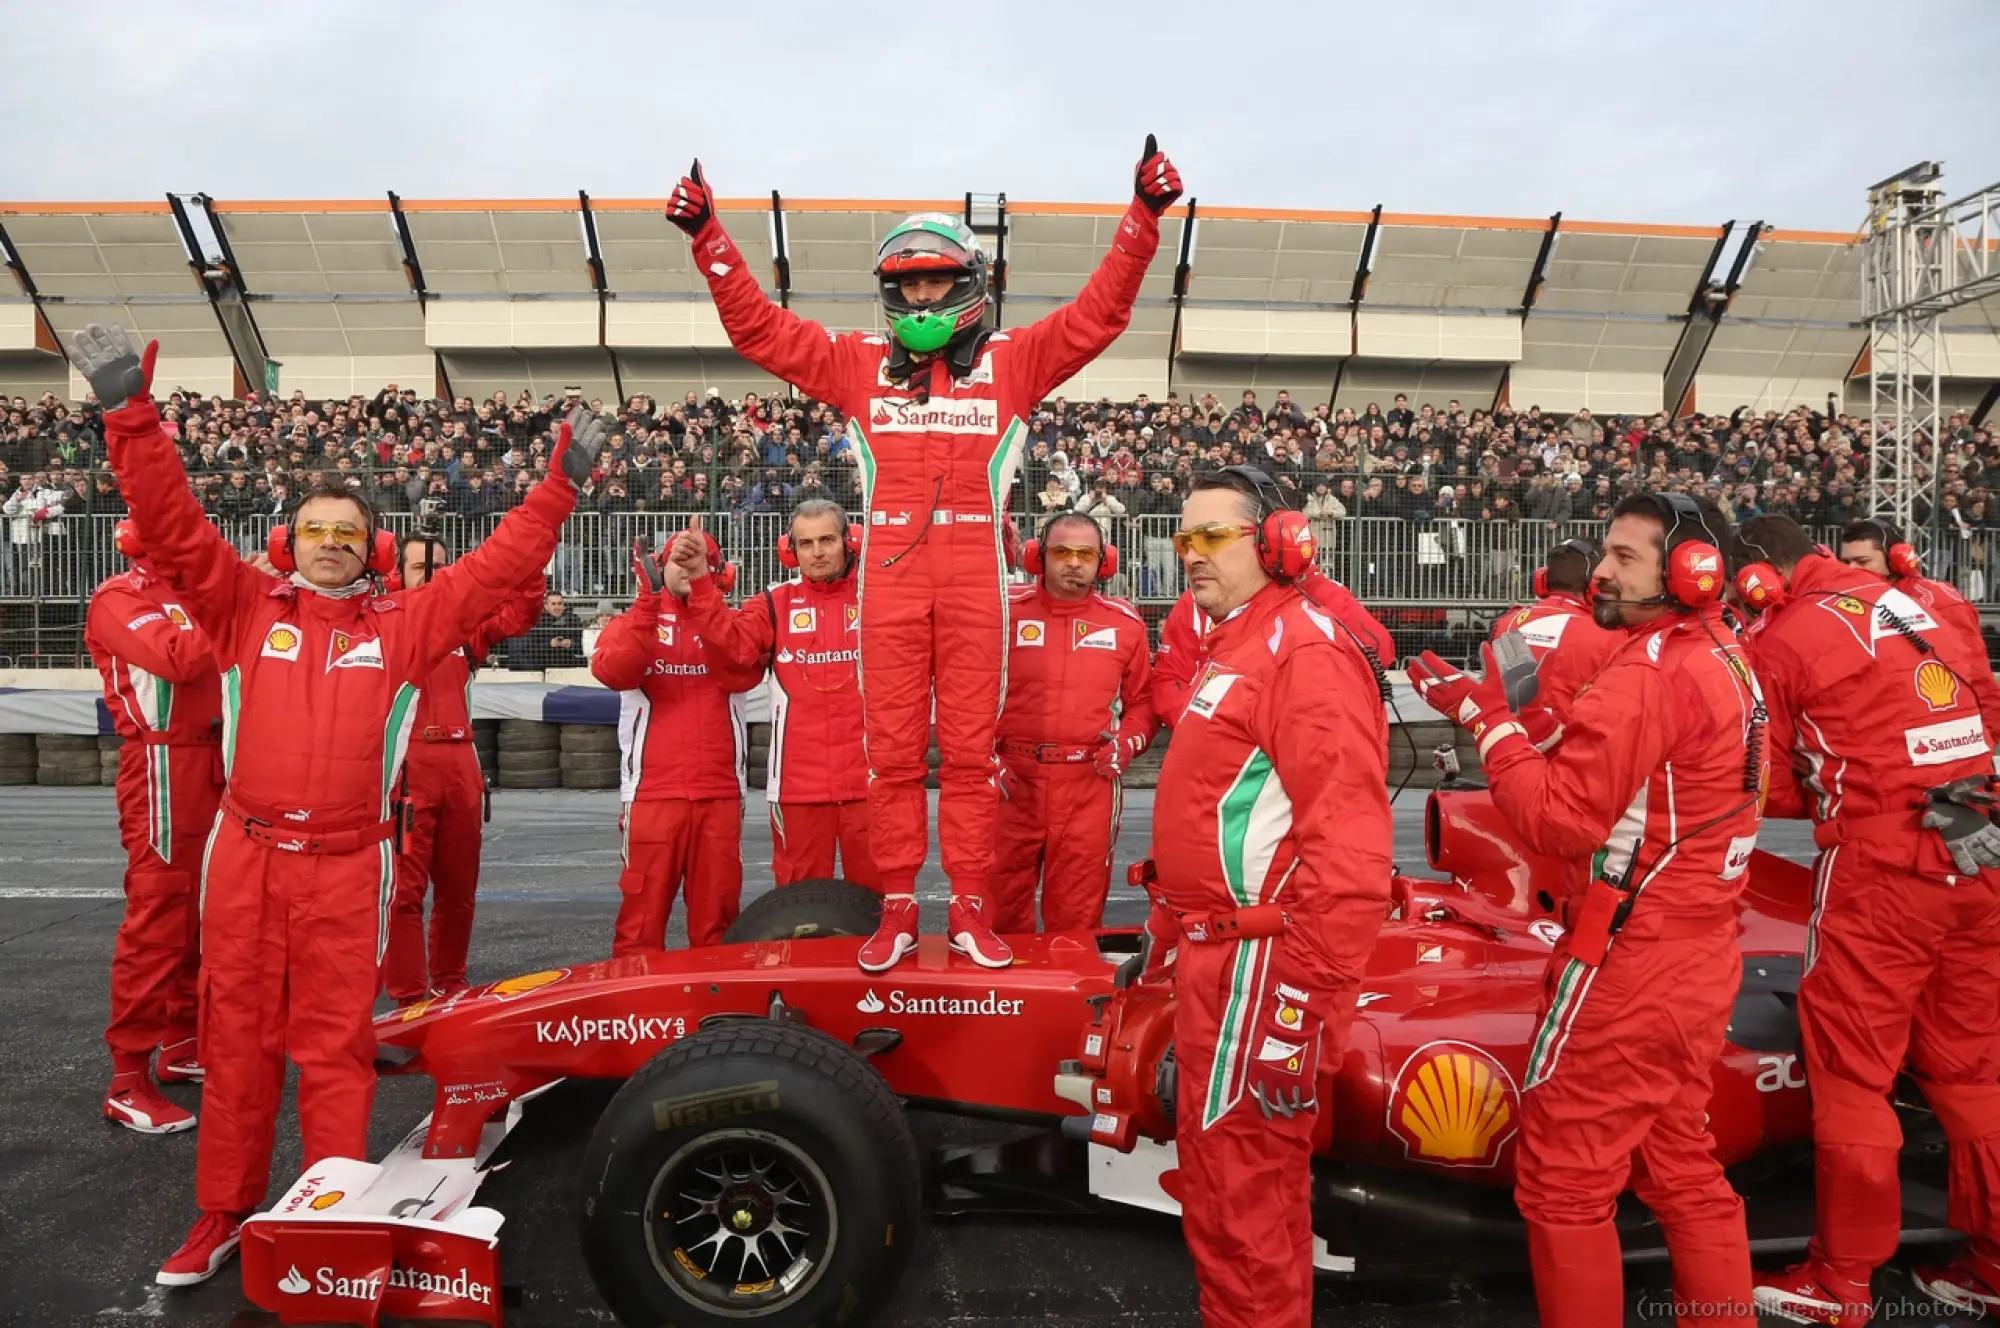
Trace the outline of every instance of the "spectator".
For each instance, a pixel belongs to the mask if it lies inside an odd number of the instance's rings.
[[[514,669],[537,670],[585,667],[586,661],[583,646],[583,625],[574,612],[567,609],[563,594],[552,591],[545,596],[543,617],[527,633],[508,642],[506,648],[509,667]]]

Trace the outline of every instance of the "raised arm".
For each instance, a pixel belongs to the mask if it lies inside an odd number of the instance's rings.
[[[637,690],[658,653],[658,623],[662,601],[659,592],[649,590],[639,595],[632,606],[604,628],[599,637],[589,665],[592,675],[607,688],[614,691]]]
[[[846,387],[853,379],[855,337],[836,337],[819,324],[793,314],[770,300],[714,212],[713,201],[698,159],[677,187],[666,211],[666,218],[690,237],[694,264],[708,284],[718,312],[734,348],[747,359],[776,376],[803,389],[810,396],[853,414]]]
[[[731,608],[710,575],[692,579],[686,601],[700,637],[704,657],[714,671],[740,676],[753,672],[761,679],[775,640],[769,591],[748,598],[740,609]]]
[[[171,684],[190,683],[218,669],[209,638],[187,616],[177,622],[160,606],[135,590],[125,577],[115,577],[98,587],[91,598],[86,619],[86,642],[93,656],[116,656]]]
[[[1030,398],[1040,400],[1103,352],[1129,325],[1132,308],[1147,270],[1160,244],[1159,215],[1182,193],[1180,176],[1149,134],[1134,180],[1134,197],[1119,224],[1111,248],[1075,300],[1034,323],[1009,333],[1018,369],[1025,373]]]
[[[523,584],[549,562],[560,540],[561,527],[575,507],[578,486],[589,476],[607,434],[605,424],[580,405],[561,426],[547,475],[532,488],[521,505],[508,513],[491,535],[466,556],[440,570],[431,581],[408,594],[405,602],[412,619],[416,644],[412,664],[413,676],[426,677],[445,656],[473,639],[476,633],[517,597]]]
[[[226,641],[234,629],[237,605],[269,592],[272,579],[245,564],[237,552],[208,519],[194,496],[174,443],[163,431],[157,406],[149,394],[159,343],[150,341],[142,354],[134,349],[122,326],[91,324],[71,338],[71,358],[105,408],[104,423],[108,453],[139,539],[151,562],[188,602],[189,609],[215,641]]]

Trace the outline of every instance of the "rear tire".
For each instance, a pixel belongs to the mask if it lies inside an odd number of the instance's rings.
[[[840,1041],[801,1025],[746,1020],[699,1031],[662,1051],[623,1086],[604,1111],[585,1153],[578,1229],[585,1261],[596,1288],[622,1324],[652,1328],[718,1328],[749,1323],[766,1328],[861,1322],[893,1288],[906,1264],[921,1214],[920,1157],[899,1102],[877,1072]]]
[[[871,937],[880,922],[881,896],[871,889],[843,880],[830,878],[802,881],[774,889],[745,907],[725,933],[724,943],[786,940],[843,936]]]

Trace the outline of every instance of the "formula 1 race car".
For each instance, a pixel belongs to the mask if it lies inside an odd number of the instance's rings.
[[[1142,933],[1120,929],[1009,937],[1017,959],[1004,973],[976,967],[927,934],[913,959],[886,975],[860,972],[854,954],[877,920],[877,897],[845,882],[811,882],[774,890],[742,911],[726,945],[555,968],[408,1007],[376,1022],[381,1073],[430,1075],[435,1109],[383,1164],[331,1158],[243,1230],[244,1287],[252,1300],[290,1322],[375,1322],[376,1314],[500,1323],[496,1212],[471,1205],[483,1168],[529,1098],[565,1078],[622,1079],[586,1149],[578,1216],[583,1259],[606,1304],[628,1325],[861,1323],[899,1275],[926,1210],[926,1169],[903,1111],[913,1106],[1044,1126],[1026,1141],[944,1151],[929,1160],[931,1211],[1075,1211],[1111,1203],[1176,1214],[1172,986],[1140,982]],[[1316,1257],[1323,1267],[1360,1275],[1496,1263],[1525,1267],[1525,1245],[1509,1190],[1521,1117],[1520,1087],[1546,959],[1560,934],[1546,892],[1563,867],[1519,849],[1484,793],[1437,791],[1426,806],[1426,857],[1449,881],[1396,876],[1390,917],[1373,952],[1347,1048],[1323,1064],[1315,1184]],[[1758,851],[1741,904],[1743,979],[1709,1110],[1720,1158],[1749,1196],[1759,1256],[1804,1243],[1812,1213],[1796,1182],[1761,1202],[1755,1184],[1795,1165],[1811,1134],[1794,1007],[1811,886],[1805,868]],[[1620,1216],[1628,1258],[1663,1257],[1658,1231],[1629,1195]],[[1942,1236],[1943,1221],[1905,1219],[1906,1236]]]

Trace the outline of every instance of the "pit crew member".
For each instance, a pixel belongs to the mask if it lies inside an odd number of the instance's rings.
[[[1813,1103],[1816,1231],[1805,1263],[1757,1277],[1757,1301],[1766,1309],[1802,1322],[1858,1324],[1871,1316],[1870,1278],[1898,1247],[1901,1209],[1898,1164],[1902,1133],[1889,1094],[1906,1060],[1949,1140],[1949,1223],[1972,1238],[1966,1257],[1945,1268],[1920,1268],[1913,1274],[1922,1293],[1975,1312],[2000,1309],[2000,1087],[2000,857],[2000,829],[1990,819],[1993,739],[1981,716],[1999,696],[1983,653],[1898,584],[1826,556],[1790,517],[1753,517],[1738,530],[1734,560],[1738,598],[1760,613],[1746,641],[1768,707],[1773,760],[1767,815],[1812,818],[1819,851],[1799,1008],[1805,1069]]]
[[[473,746],[469,705],[471,678],[496,644],[527,631],[541,617],[545,580],[539,569],[518,589],[513,599],[460,649],[448,654],[421,687],[396,801],[402,825],[395,894],[382,968],[385,990],[402,1007],[431,994],[448,995],[464,987],[480,866],[487,785]],[[402,541],[398,558],[402,589],[421,587],[450,559],[442,539],[420,533]],[[426,950],[424,904],[427,888],[432,896]]]
[[[1007,692],[996,739],[1002,772],[995,873],[989,889],[990,921],[1001,932],[1036,931],[1036,886],[1041,883],[1040,920],[1049,931],[1100,927],[1120,820],[1123,771],[1149,744],[1156,730],[1151,705],[1149,634],[1135,608],[1096,589],[1117,573],[1117,549],[1106,544],[1096,520],[1071,512],[1051,518],[1024,551],[1025,567],[1037,580],[1009,591],[1011,641]]]
[[[757,666],[739,669],[706,655],[689,606],[690,585],[686,564],[651,553],[636,540],[632,560],[639,590],[633,606],[603,629],[590,663],[593,677],[621,695],[621,899],[614,930],[612,956],[662,951],[675,896],[684,893],[689,946],[718,945],[740,909],[742,874],[740,838],[745,791],[746,727],[738,694],[753,688],[763,675]],[[696,515],[690,526],[720,574],[734,580]]]
[[[371,1017],[394,882],[392,798],[416,709],[417,685],[505,604],[531,573],[548,562],[605,430],[582,410],[561,428],[548,474],[479,549],[408,594],[380,595],[376,578],[392,568],[396,542],[353,492],[323,489],[308,493],[273,536],[270,553],[283,581],[248,566],[205,518],[149,392],[158,343],[136,352],[122,328],[93,325],[74,336],[71,357],[103,404],[109,452],[142,546],[212,641],[221,675],[226,788],[203,866],[201,1052],[207,1070],[195,1185],[201,1214],[186,1241],[156,1275],[162,1285],[186,1285],[208,1279],[236,1248],[241,1221],[265,1196],[287,1055],[300,1066],[299,1105],[306,1167],[328,1156],[364,1157],[375,1082]]]
[[[1532,699],[1515,710],[1531,740],[1546,753],[1559,741],[1578,690],[1592,678],[1625,637],[1623,633],[1598,626],[1589,599],[1592,572],[1602,555],[1594,541],[1570,538],[1552,547],[1534,578],[1535,602],[1506,612],[1492,627],[1492,641],[1512,631],[1519,634],[1536,659],[1536,685]]]
[[[880,927],[857,956],[867,972],[890,969],[915,947],[919,916],[913,889],[928,848],[924,783],[933,713],[942,760],[938,840],[953,892],[947,929],[952,947],[985,967],[1006,967],[1012,957],[981,912],[992,864],[998,796],[993,743],[1002,698],[1007,644],[1002,531],[1027,428],[1038,403],[1107,348],[1123,330],[1160,237],[1159,216],[1181,193],[1180,177],[1149,135],[1134,177],[1134,197],[1117,228],[1112,248],[1074,302],[1027,326],[998,332],[980,326],[988,298],[988,262],[970,228],[946,213],[920,213],[895,226],[879,246],[875,270],[890,334],[832,333],[773,304],[720,223],[698,162],[677,187],[666,217],[688,234],[733,346],[750,361],[842,411],[858,455],[867,512],[860,587],[872,846],[885,895]]]
[[[1494,801],[1522,842],[1558,858],[1594,857],[1590,882],[1558,903],[1567,929],[1553,951],[1522,1093],[1523,1119],[1515,1197],[1527,1224],[1537,1301],[1546,1325],[1620,1324],[1625,1314],[1620,1240],[1612,1218],[1627,1176],[1666,1234],[1681,1324],[1748,1323],[1754,1316],[1743,1205],[1716,1162],[1706,1116],[1712,1065],[1721,1048],[1741,975],[1735,908],[1758,832],[1762,762],[1755,680],[1723,610],[1725,521],[1712,505],[1677,494],[1640,492],[1615,506],[1594,580],[1596,621],[1626,637],[1575,703],[1561,743],[1550,756],[1538,751],[1506,703],[1507,673],[1487,644],[1485,677],[1473,680],[1426,651],[1409,675],[1423,697],[1476,736]]]
[[[113,540],[132,565],[102,582],[90,597],[84,642],[102,677],[106,706],[123,740],[116,785],[120,836],[128,859],[123,879],[126,907],[115,943],[110,980],[111,1018],[105,1034],[114,1074],[102,1110],[106,1118],[141,1133],[164,1134],[194,1128],[195,1115],[157,1092],[154,1075],[164,1084],[199,1081],[204,1074],[196,1043],[200,864],[222,790],[220,681],[211,642],[142,551],[130,521],[120,521]]]
[[[1193,684],[1205,661],[1203,643],[1213,623],[1190,590],[1183,592],[1162,622],[1158,649],[1152,664],[1153,711],[1162,725],[1171,728],[1182,712]],[[1304,569],[1292,584],[1323,612],[1346,625],[1380,668],[1396,660],[1396,647],[1392,636],[1342,583],[1326,575],[1315,565]],[[1253,467],[1231,467],[1249,477],[1253,488],[1276,489],[1266,473]]]
[[[1165,757],[1156,792],[1152,857],[1155,937],[1180,935],[1175,950],[1178,1151],[1183,1224],[1198,1276],[1202,1321],[1210,1328],[1306,1328],[1312,1317],[1311,1155],[1323,1056],[1338,1060],[1365,964],[1388,908],[1392,828],[1387,792],[1387,726],[1374,668],[1348,630],[1290,585],[1314,557],[1306,518],[1238,468],[1197,478],[1174,539],[1199,608],[1214,623],[1205,642],[1207,658]]]
[[[779,547],[780,561],[800,574],[731,608],[708,572],[704,539],[688,536],[689,612],[707,661],[739,672],[768,670],[771,732],[765,792],[772,834],[774,878],[779,886],[835,876],[836,856],[844,879],[879,890],[880,880],[871,854],[859,671],[859,608],[856,573],[861,537],[836,503],[816,498],[800,504]]]
[[[1842,529],[1839,560],[1850,566],[1861,568],[1887,580],[1916,601],[1950,629],[1962,632],[1984,652],[1985,648],[1979,611],[1954,585],[1923,576],[1917,551],[1893,526],[1880,520],[1865,519],[1850,523]]]

